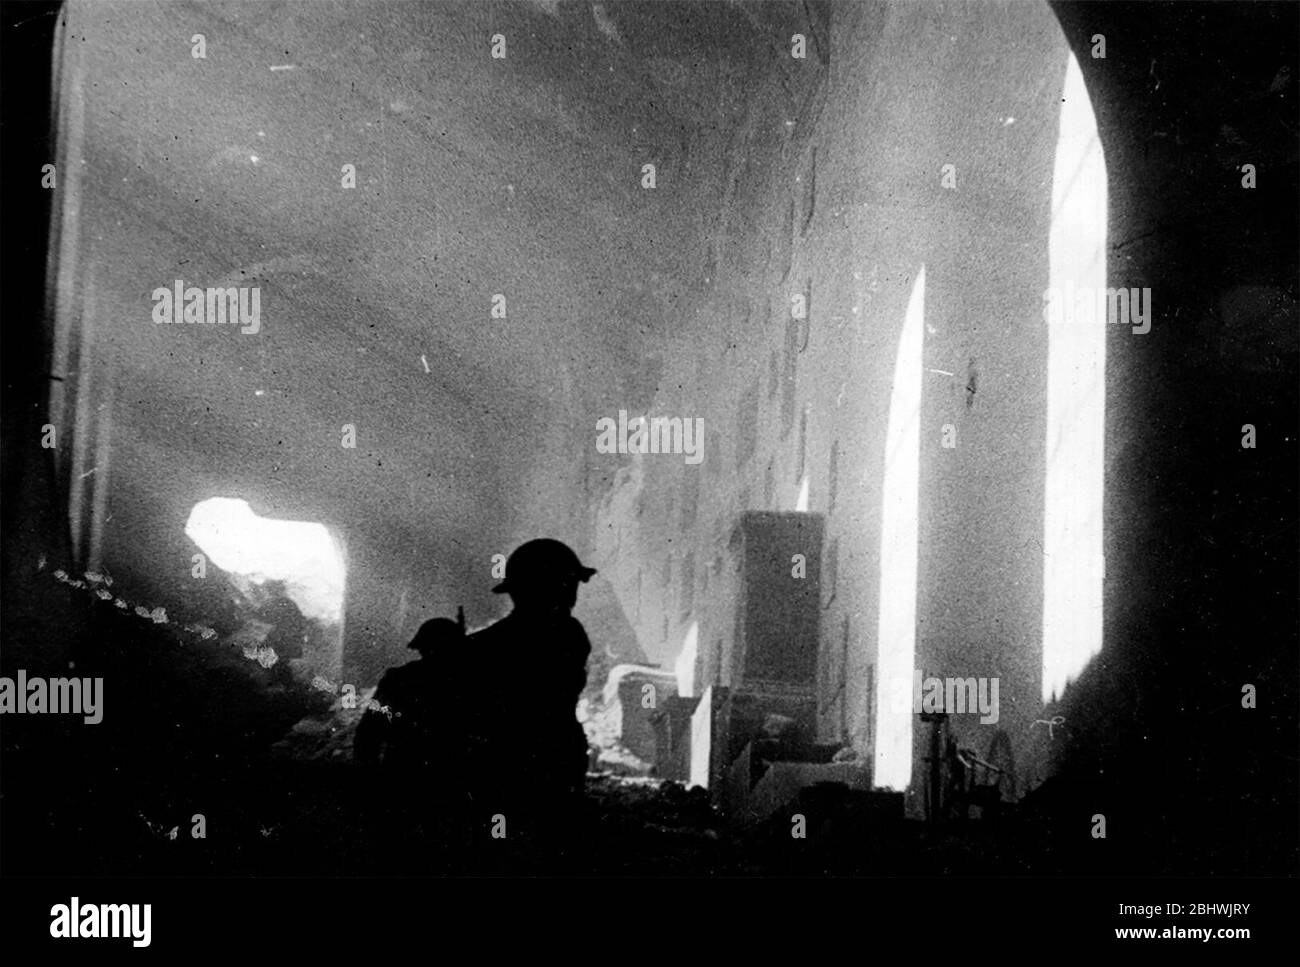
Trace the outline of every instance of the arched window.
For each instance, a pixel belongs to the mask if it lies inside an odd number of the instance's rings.
[[[922,265],[913,284],[898,345],[886,437],[882,503],[875,757],[874,783],[880,787],[904,791],[910,783],[912,768],[912,713],[909,701],[898,701],[903,694],[910,700],[915,652],[918,557],[918,518],[923,326],[926,272]]]
[[[677,679],[678,696],[687,698],[696,696],[695,685],[698,650],[698,637],[699,627],[698,622],[692,622],[687,631],[682,648],[675,661],[675,671]]]
[[[1042,700],[1053,701],[1100,650],[1102,641],[1102,586],[1104,574],[1102,524],[1105,379],[1107,174],[1095,120],[1079,66],[1072,53],[1067,64],[1054,169],[1049,250],[1049,287],[1044,306],[1048,329],[1048,357],[1044,531],[1044,590],[1042,636]]]

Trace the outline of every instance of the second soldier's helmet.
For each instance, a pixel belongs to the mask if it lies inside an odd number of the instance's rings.
[[[516,549],[507,560],[505,580],[492,589],[496,593],[504,593],[534,584],[572,578],[585,582],[598,572],[594,569],[583,565],[574,551],[562,542],[552,539],[537,539],[525,543]]]
[[[421,625],[413,639],[407,646],[423,655],[456,647],[464,638],[464,628],[455,621],[447,618],[435,618],[426,621]]]

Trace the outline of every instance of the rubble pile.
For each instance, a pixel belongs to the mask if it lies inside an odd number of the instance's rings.
[[[687,790],[681,783],[651,778],[608,775],[588,775],[586,794],[596,855],[601,857],[602,872],[654,873],[719,872],[734,867],[731,843],[725,835],[723,818],[711,805],[707,791],[699,787]]]
[[[585,696],[580,699],[577,711],[577,717],[586,734],[590,750],[589,774],[637,777],[648,777],[653,766],[637,756],[622,743],[619,722],[610,715],[607,708],[599,700],[593,701]]]

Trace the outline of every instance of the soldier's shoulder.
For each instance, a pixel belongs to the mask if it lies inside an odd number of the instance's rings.
[[[386,670],[379,680],[378,687],[382,689],[386,686],[391,687],[407,681],[416,675],[419,670],[419,662],[413,661],[400,666],[395,666]]]
[[[467,634],[466,641],[478,642],[497,638],[510,632],[510,623],[507,618],[503,618]]]

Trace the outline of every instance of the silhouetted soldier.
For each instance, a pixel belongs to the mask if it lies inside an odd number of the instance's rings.
[[[592,649],[582,624],[570,614],[577,601],[578,586],[597,572],[583,565],[571,549],[557,540],[539,539],[520,545],[507,560],[505,580],[492,590],[510,594],[514,607],[507,617],[468,637],[469,651],[486,698],[473,726],[480,742],[478,760],[474,766],[475,808],[484,823],[491,814],[501,812],[508,822],[538,820],[555,827],[554,818],[576,804],[576,795],[583,787],[587,761],[587,739],[576,717],[576,706],[587,679],[586,662]]]
[[[370,794],[379,797],[386,807],[378,811],[389,826],[385,831],[396,838],[447,833],[447,824],[464,792],[465,741],[462,702],[463,675],[458,672],[464,649],[464,627],[448,618],[436,618],[423,623],[408,647],[419,652],[420,659],[385,671],[354,737],[354,758],[365,767],[379,767],[371,777],[377,780]]]

